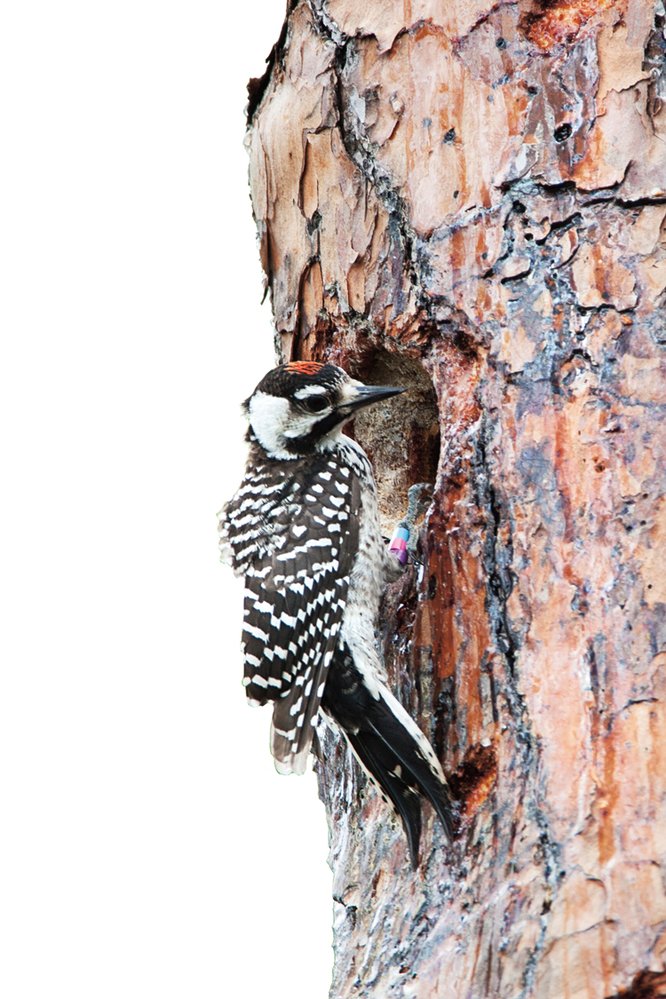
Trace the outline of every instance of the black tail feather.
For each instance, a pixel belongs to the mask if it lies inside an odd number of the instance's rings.
[[[415,789],[398,776],[396,769],[400,767],[400,762],[381,739],[371,732],[348,733],[349,742],[360,762],[392,803],[401,819],[407,840],[413,870],[418,867],[418,857],[421,829],[421,808],[420,801]]]
[[[387,688],[378,683],[368,683],[345,648],[337,652],[331,665],[321,706],[341,727],[360,763],[394,806],[402,821],[407,838],[412,865],[417,866],[421,824],[421,795],[430,801],[450,842],[453,838],[455,805],[434,753],[425,738]]]
[[[367,722],[410,775],[414,784],[422,795],[430,801],[436,811],[448,840],[452,840],[454,833],[453,824],[454,804],[448,788],[432,770],[428,762],[423,758],[418,745],[411,733],[399,724],[391,710],[381,700],[373,705],[373,709],[368,713]]]

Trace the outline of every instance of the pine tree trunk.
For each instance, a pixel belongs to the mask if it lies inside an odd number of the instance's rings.
[[[663,350],[666,342],[666,79],[663,5],[649,0],[495,0],[302,0],[293,4],[264,78],[250,85],[251,194],[283,356],[329,358],[365,380],[408,385],[412,392],[356,425],[355,434],[373,457],[387,530],[403,513],[409,483],[432,480],[435,492],[422,534],[422,561],[387,591],[381,620],[386,659],[393,687],[432,739],[462,803],[461,833],[449,851],[428,812],[420,870],[411,872],[401,829],[332,735],[318,773],[330,820],[335,903],[335,968],[331,997],[599,999],[666,995],[666,550]]]

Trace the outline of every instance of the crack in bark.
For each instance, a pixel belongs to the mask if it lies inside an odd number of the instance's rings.
[[[476,21],[467,28],[466,33],[455,40],[458,45],[464,39],[468,38],[484,24],[502,9],[512,6],[517,6],[519,0],[496,0],[490,9],[480,14]]]
[[[358,169],[366,182],[373,190],[388,216],[390,233],[396,237],[401,247],[404,268],[411,287],[416,296],[417,306],[428,308],[428,297],[425,292],[430,270],[424,241],[420,239],[410,223],[407,203],[400,193],[387,170],[382,167],[376,156],[376,147],[367,135],[360,117],[356,114],[345,84],[345,71],[358,54],[354,39],[344,33],[327,12],[325,1],[307,0],[317,29],[324,39],[336,46],[333,62],[333,70],[335,77],[335,98],[338,114],[338,125],[344,148],[350,160]]]
[[[507,603],[513,587],[511,573],[507,565],[502,565],[498,552],[501,544],[500,537],[502,518],[500,502],[493,484],[488,452],[493,427],[485,413],[479,428],[474,457],[476,500],[480,509],[485,510],[487,518],[484,552],[484,566],[487,577],[487,593],[486,602],[492,630],[498,648],[505,660],[510,681],[507,701],[512,717],[517,724],[517,736],[523,749],[522,758],[527,773],[532,756],[533,742],[529,729],[529,719],[526,724],[527,709],[524,699],[516,687],[516,663],[520,645],[513,634],[509,623]]]
[[[534,820],[539,831],[539,857],[543,870],[544,900],[540,917],[540,928],[538,938],[527,956],[522,979],[523,988],[517,999],[527,999],[532,991],[540,955],[546,941],[550,911],[561,875],[560,848],[551,832],[549,822],[541,803],[537,785],[540,757],[537,739],[534,735],[526,701],[519,689],[517,665],[520,643],[512,630],[509,617],[508,602],[513,586],[511,565],[512,557],[511,533],[506,543],[501,538],[503,523],[508,521],[502,509],[503,505],[493,482],[489,453],[493,431],[488,415],[484,414],[481,420],[475,451],[475,485],[478,507],[486,512],[486,530],[484,552],[484,565],[487,576],[486,602],[492,633],[506,666],[504,693],[514,728],[522,786],[521,799],[526,802],[525,813]],[[508,549],[506,558],[501,555],[502,549]]]

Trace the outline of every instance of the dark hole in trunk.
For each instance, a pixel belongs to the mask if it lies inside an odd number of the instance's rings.
[[[384,533],[390,534],[395,524],[404,515],[407,505],[407,491],[412,484],[423,482],[435,483],[439,461],[440,443],[439,421],[436,394],[428,373],[416,358],[379,349],[364,357],[352,374],[368,384],[398,385],[408,389],[405,393],[368,408],[358,414],[353,425],[353,436],[367,452],[372,462],[377,482],[380,516]]]

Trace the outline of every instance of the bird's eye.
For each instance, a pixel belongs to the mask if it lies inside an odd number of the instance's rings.
[[[318,413],[328,408],[329,404],[328,399],[322,396],[313,396],[302,401],[301,405],[308,411],[312,413]]]

